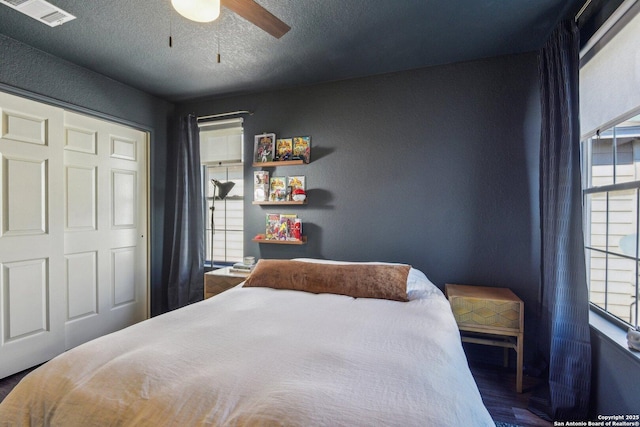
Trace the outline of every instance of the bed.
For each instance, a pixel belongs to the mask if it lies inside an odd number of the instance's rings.
[[[419,270],[406,266],[404,301],[370,297],[355,297],[329,292],[312,292],[245,283],[206,300],[145,321],[77,347],[57,357],[27,375],[0,405],[0,425],[95,426],[272,426],[494,426],[469,369],[453,314],[441,291]],[[320,266],[315,260],[293,260],[299,283],[300,265]],[[332,262],[322,266],[324,270],[343,266],[370,265]],[[366,274],[357,274],[359,283],[370,282]],[[333,282],[337,281],[343,271],[330,276]]]

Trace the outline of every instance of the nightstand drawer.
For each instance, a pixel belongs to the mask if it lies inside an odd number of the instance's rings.
[[[522,331],[523,327],[524,310],[523,303],[511,290],[504,288],[498,288],[447,284],[445,288],[455,319],[460,327],[468,327],[480,330],[485,329],[492,331],[501,330],[507,332],[511,331],[516,333]]]
[[[210,298],[235,286],[244,281],[249,276],[245,274],[239,274],[231,272],[231,267],[227,267],[221,269],[215,270],[205,273],[204,278],[204,299]]]

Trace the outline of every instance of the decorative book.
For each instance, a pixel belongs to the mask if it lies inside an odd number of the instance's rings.
[[[256,264],[246,264],[242,262],[238,262],[234,264],[231,266],[230,271],[234,273],[247,274],[251,273]]]
[[[311,140],[310,136],[301,136],[293,138],[293,153],[292,160],[302,160],[306,163],[310,163],[310,158]]]
[[[269,201],[287,201],[287,194],[286,177],[270,177]]]
[[[283,138],[281,139],[277,139],[276,144],[276,148],[275,161],[285,161],[292,160],[293,152],[293,140],[290,138]]]
[[[265,239],[268,240],[293,241],[302,239],[301,230],[301,221],[296,214],[267,214],[266,219],[266,228]]]
[[[303,190],[306,190],[306,183],[305,176],[288,176],[287,179],[287,187],[292,189],[293,190],[297,188],[299,188]]]
[[[268,201],[270,192],[269,188],[270,186],[269,172],[267,171],[254,171],[254,201]]]
[[[275,142],[275,133],[264,133],[266,134],[256,135],[254,141],[254,162],[259,163],[270,162],[274,160]]]
[[[296,240],[293,235],[294,229],[294,225],[297,218],[297,214],[280,214],[280,226],[278,238],[280,240]]]
[[[280,227],[280,214],[273,214],[271,213],[266,215],[266,227],[265,240],[277,240],[278,236],[278,232]]]

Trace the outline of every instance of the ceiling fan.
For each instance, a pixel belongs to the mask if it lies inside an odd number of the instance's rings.
[[[221,5],[234,12],[243,18],[262,29],[274,37],[279,39],[290,30],[289,26],[253,0],[172,0],[171,3],[176,11],[188,19],[198,22],[210,22],[218,18]]]

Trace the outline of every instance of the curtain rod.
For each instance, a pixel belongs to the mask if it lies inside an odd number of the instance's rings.
[[[215,118],[225,117],[234,115],[247,114],[251,115],[254,113],[253,112],[246,110],[239,110],[237,111],[229,112],[210,115],[204,116],[197,116],[197,121],[204,120]]]
[[[577,22],[581,16],[585,11],[590,4],[592,0],[587,0],[580,9],[575,16],[575,21]]]

